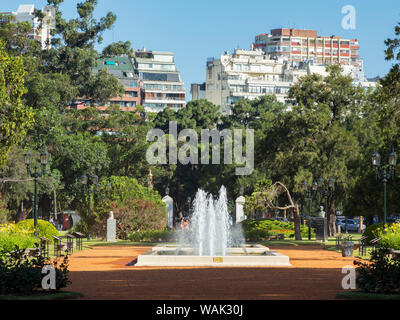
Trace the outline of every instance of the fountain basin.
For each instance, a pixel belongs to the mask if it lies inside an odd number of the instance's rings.
[[[200,256],[195,254],[195,250],[191,247],[179,247],[171,245],[158,245],[151,250],[143,254],[138,256],[136,266],[163,266],[167,267],[174,266],[211,266],[215,267],[238,266],[244,267],[251,266],[290,266],[289,257],[278,252],[269,250],[267,247],[260,245],[248,245],[240,247],[228,248],[226,255]]]

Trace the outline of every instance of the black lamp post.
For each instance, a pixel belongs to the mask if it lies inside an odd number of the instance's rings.
[[[38,178],[42,177],[45,173],[49,155],[46,151],[42,151],[40,155],[40,160],[41,170],[39,173],[39,165],[36,161],[33,171],[31,169],[33,155],[29,150],[24,156],[25,164],[27,168],[27,172],[30,177],[34,178],[34,189],[33,208],[34,226],[35,232],[35,236],[38,237],[37,225],[38,217],[38,203],[37,184]]]
[[[393,151],[389,154],[388,164],[382,165],[381,162],[381,157],[379,153],[375,152],[372,156],[372,164],[375,169],[377,179],[380,178],[383,180],[384,188],[384,225],[386,225],[387,215],[387,184],[388,180],[394,178],[394,173],[395,167],[397,163],[397,154]]]
[[[311,219],[312,205],[312,201],[316,194],[318,187],[318,185],[315,181],[312,185],[311,188],[308,188],[308,186],[307,182],[303,182],[303,184],[302,185],[305,199],[309,199],[309,210],[308,229],[308,239],[311,240]]]
[[[84,186],[84,189],[88,196],[88,218],[90,217],[91,203],[91,194],[98,189],[99,184],[98,183],[99,180],[97,175],[92,175],[89,180],[88,175],[84,174],[81,178],[81,182]],[[88,232],[87,239],[90,240],[90,231],[88,227]]]

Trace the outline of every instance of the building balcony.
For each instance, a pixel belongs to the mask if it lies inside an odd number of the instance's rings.
[[[148,98],[144,98],[143,101],[143,103],[147,103],[162,104],[180,104],[185,103],[186,100],[184,99],[164,99]]]

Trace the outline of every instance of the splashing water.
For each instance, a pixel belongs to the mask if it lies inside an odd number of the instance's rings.
[[[180,233],[179,237],[180,247],[182,247],[184,242],[189,242],[198,256],[212,256],[216,255],[225,256],[228,248],[233,244],[237,245],[244,242],[241,232],[238,238],[237,232],[232,237],[232,229],[229,220],[229,214],[227,204],[227,198],[226,189],[223,185],[220,190],[218,199],[214,200],[212,195],[205,192],[199,188],[193,203],[193,213],[190,222],[190,232],[185,230]]]

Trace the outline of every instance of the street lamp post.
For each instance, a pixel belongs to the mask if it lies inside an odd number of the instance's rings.
[[[88,177],[85,173],[81,178],[81,182],[84,186],[86,192],[88,196],[88,218],[90,217],[91,203],[91,195],[98,187],[98,180],[99,180],[97,175],[92,175],[90,179]],[[88,232],[87,239],[90,240],[90,231],[88,227]]]
[[[308,229],[308,239],[311,240],[311,219],[312,205],[312,201],[316,194],[316,193],[318,186],[316,182],[313,183],[311,187],[312,188],[308,188],[307,182],[303,182],[303,187],[304,195],[305,199],[309,199],[309,210]]]
[[[387,219],[387,181],[394,178],[394,173],[395,167],[397,163],[397,154],[393,151],[389,154],[388,164],[382,165],[381,162],[381,157],[379,153],[375,152],[372,156],[372,164],[375,169],[376,177],[377,179],[380,178],[382,179],[384,186],[384,226],[386,225]]]
[[[33,209],[33,214],[34,222],[35,236],[38,237],[37,225],[38,217],[38,197],[37,190],[38,192],[37,184],[38,178],[42,177],[46,172],[46,167],[48,160],[49,154],[45,151],[41,151],[40,158],[41,170],[39,173],[39,166],[37,162],[35,163],[33,171],[31,169],[33,154],[29,151],[24,155],[24,159],[27,170],[28,175],[34,179],[34,186]]]

